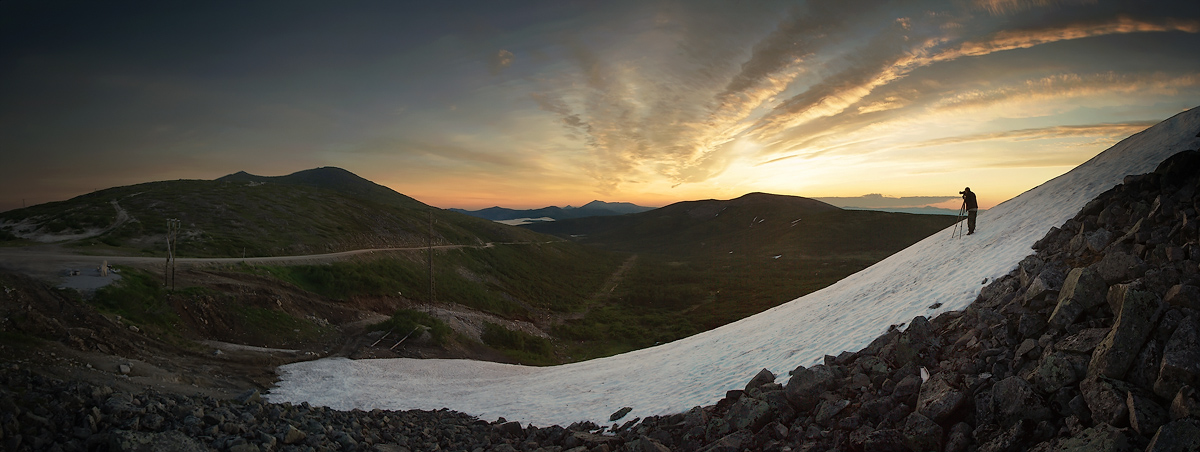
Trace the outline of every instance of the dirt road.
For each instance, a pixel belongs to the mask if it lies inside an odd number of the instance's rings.
[[[83,289],[94,289],[96,284],[103,285],[104,281],[91,281],[87,279],[100,276],[98,270],[103,264],[128,265],[151,269],[163,267],[166,263],[166,257],[71,254],[56,244],[25,247],[0,247],[0,267],[60,284],[76,269],[79,274],[78,282],[84,285]],[[408,247],[404,248],[381,248],[353,250],[333,253],[285,256],[213,258],[175,258],[176,265],[182,267],[193,267],[213,265],[248,264],[317,264],[337,261],[356,256],[393,252],[426,250],[430,247]],[[441,245],[431,247],[437,250],[445,250],[467,248],[491,248],[497,245],[490,242],[483,245]],[[501,245],[524,245],[532,243],[501,243]]]

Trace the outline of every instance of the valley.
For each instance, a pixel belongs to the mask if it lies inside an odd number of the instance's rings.
[[[82,316],[64,320],[52,310],[31,311],[5,324],[6,348],[28,352],[49,347],[99,363],[134,359],[156,369],[162,384],[176,384],[208,366],[232,366],[221,380],[192,380],[198,390],[271,386],[276,365],[330,356],[361,358],[460,358],[539,365],[581,361],[667,343],[741,319],[826,286],[952,223],[953,217],[847,211],[802,198],[755,194],[734,200],[685,203],[640,213],[559,221],[553,234],[510,226],[435,209],[337,168],[321,168],[272,178],[239,173],[211,181],[164,181],[103,190],[66,201],[0,213],[0,265],[16,286],[30,290],[24,306],[70,306]],[[181,219],[172,284],[165,287],[166,218]],[[5,312],[19,312],[22,304],[10,296]],[[106,278],[99,277],[102,264],[114,269]],[[585,239],[563,228],[584,228]],[[95,328],[92,323],[101,318],[112,328]],[[75,372],[70,365],[54,372]],[[46,321],[28,323],[29,315]]]

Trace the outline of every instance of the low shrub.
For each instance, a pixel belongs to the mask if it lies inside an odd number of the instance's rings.
[[[146,272],[128,267],[118,267],[122,279],[97,290],[91,300],[92,304],[102,311],[120,315],[140,327],[154,329],[161,333],[173,332],[180,319],[167,301],[167,291],[163,288],[160,280]]]
[[[485,344],[503,352],[523,364],[542,365],[551,365],[557,362],[554,356],[553,346],[549,340],[523,332],[510,330],[498,325],[488,322],[484,322],[484,329],[481,339]]]
[[[428,328],[434,342],[439,345],[444,345],[452,335],[453,331],[446,323],[424,312],[407,309],[399,309],[392,317],[387,320],[371,326],[369,330],[378,331],[387,330],[396,332],[402,335],[413,331],[422,326]]]

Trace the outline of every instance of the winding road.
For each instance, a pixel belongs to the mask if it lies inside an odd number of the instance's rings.
[[[85,255],[65,252],[60,245],[37,245],[26,247],[0,247],[0,267],[39,278],[55,281],[65,276],[68,270],[79,269],[97,269],[105,263],[114,264],[144,266],[163,266],[166,262],[166,257],[105,255]],[[403,247],[405,248],[373,248],[318,254],[256,257],[200,258],[176,258],[176,265],[190,267],[210,265],[224,265],[241,263],[252,264],[314,264],[338,261],[354,256],[401,251],[420,251],[427,250],[431,247]],[[467,248],[493,248],[497,243],[489,242],[482,245],[438,245],[431,248],[438,250],[445,250]],[[508,242],[499,245],[526,245],[552,242]]]

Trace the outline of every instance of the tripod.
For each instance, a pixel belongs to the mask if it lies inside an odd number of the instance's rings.
[[[966,218],[967,213],[966,202],[965,199],[956,217],[957,219],[954,229],[952,232],[952,239],[962,237],[963,233],[963,223]]]

